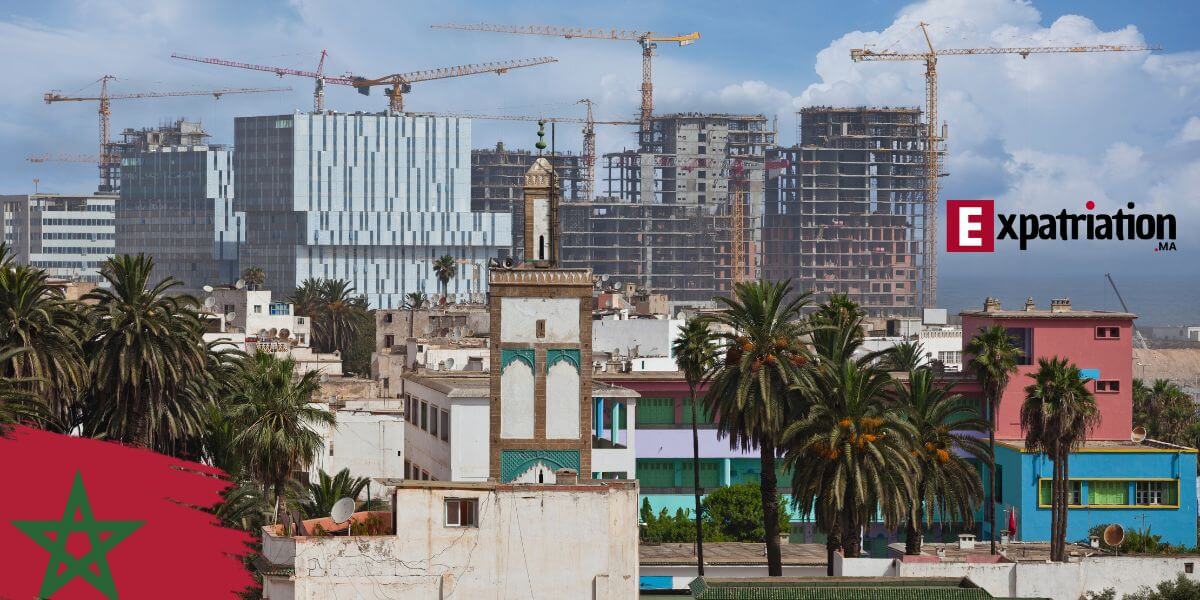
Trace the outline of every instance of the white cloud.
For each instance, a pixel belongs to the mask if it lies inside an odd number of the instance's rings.
[[[1180,133],[1178,139],[1178,141],[1186,143],[1191,142],[1200,141],[1200,117],[1193,116],[1188,119]]]

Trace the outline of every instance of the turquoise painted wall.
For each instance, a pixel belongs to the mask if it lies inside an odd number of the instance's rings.
[[[1083,506],[1068,509],[1067,540],[1072,541],[1086,540],[1090,527],[1098,524],[1117,523],[1128,529],[1148,527],[1166,542],[1190,547],[1196,545],[1197,494],[1196,489],[1197,453],[1193,452],[1148,451],[1097,452],[1087,451],[1072,454],[1069,461],[1069,478],[1081,480]],[[1016,506],[1018,511],[1018,539],[1025,541],[1044,541],[1049,539],[1050,508],[1038,506],[1038,488],[1040,479],[1051,477],[1053,465],[1044,455],[1020,452],[1005,445],[997,445],[997,462],[1004,470],[1002,488],[1004,506]],[[1137,504],[1133,484],[1126,485],[1126,505],[1111,507],[1090,504],[1091,481],[1103,482],[1147,480],[1155,478],[1178,480],[1178,507],[1164,508]],[[997,512],[998,527],[1003,529],[1007,523],[1000,505]]]

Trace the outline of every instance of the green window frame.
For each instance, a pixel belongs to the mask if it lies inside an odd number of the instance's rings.
[[[650,460],[636,460],[636,475],[642,488],[670,488],[676,486],[675,473],[675,465],[674,461]]]
[[[710,412],[702,399],[698,399],[696,408],[698,417],[697,424],[712,424],[713,420]],[[692,421],[692,399],[685,397],[682,401],[682,408],[680,424],[686,424],[690,425]]]
[[[1128,492],[1129,482],[1120,480],[1094,480],[1088,482],[1088,506],[1120,506],[1128,504]]]
[[[1052,479],[1044,478],[1039,481],[1039,486],[1038,501],[1039,507],[1050,507],[1052,504]],[[1068,494],[1068,507],[1083,507],[1082,501],[1083,497],[1082,486],[1082,480],[1068,480],[1071,485]]]
[[[645,397],[637,399],[636,425],[675,425],[675,406],[673,398]]]
[[[1124,509],[1131,508],[1154,509],[1179,509],[1180,480],[1172,478],[1149,478],[1145,479],[1123,478],[1103,479],[1071,479],[1074,488],[1069,506],[1073,508],[1096,509]],[[1038,496],[1038,508],[1049,508],[1051,504],[1051,479],[1042,477],[1039,481]],[[1080,502],[1085,494],[1086,504]]]

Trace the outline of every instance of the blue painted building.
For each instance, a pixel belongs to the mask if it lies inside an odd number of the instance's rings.
[[[1069,503],[1066,540],[1071,541],[1087,540],[1090,527],[1116,522],[1127,529],[1149,528],[1166,542],[1190,547],[1196,545],[1197,494],[1196,489],[1197,450],[1148,441],[1141,443],[1129,442],[1091,441],[1069,457],[1069,478],[1072,485]],[[1007,529],[1007,511],[1016,508],[1016,539],[1024,541],[1049,540],[1052,462],[1043,454],[1026,451],[1020,441],[997,442],[998,490],[1001,501],[997,507],[998,528]]]

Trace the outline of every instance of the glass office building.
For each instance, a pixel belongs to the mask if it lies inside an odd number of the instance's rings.
[[[100,270],[103,264],[114,253],[114,207],[117,203],[117,197],[111,194],[79,195],[34,194],[26,195],[0,196],[0,221],[3,225],[3,241],[7,243],[17,262],[43,269],[51,277],[78,281],[101,282]]]
[[[445,287],[454,298],[482,300],[486,287],[487,260],[511,245],[512,223],[510,214],[470,212],[470,120],[464,119],[374,114],[299,114],[237,118],[235,124],[234,172],[238,196],[234,206],[246,215],[245,243],[240,256],[241,268],[256,266],[265,270],[268,289],[290,290],[308,278],[337,278],[349,280],[358,293],[366,295],[372,308],[399,308],[410,291],[441,292],[432,263],[445,254],[458,261],[457,275]]]
[[[233,151],[227,147],[203,143],[206,136],[196,123],[180,121],[171,126],[135,132],[141,141],[124,150],[121,162],[121,199],[116,212],[117,254],[143,253],[155,257],[155,278],[171,275],[184,283],[172,291],[199,294],[203,286],[235,282],[238,277],[238,247],[244,239],[241,214],[234,212]]]

